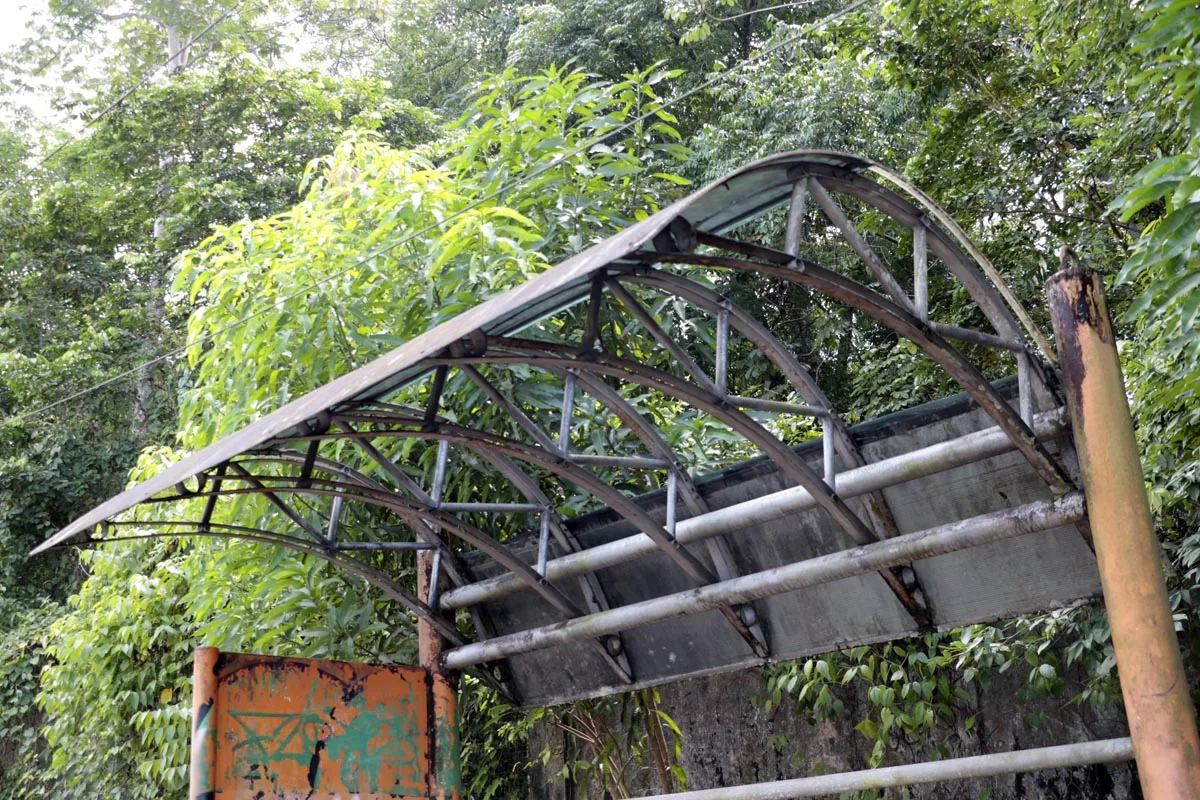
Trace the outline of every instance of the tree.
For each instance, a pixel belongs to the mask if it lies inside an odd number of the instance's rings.
[[[656,202],[676,184],[650,175],[650,164],[678,156],[671,128],[648,123],[619,127],[658,106],[652,90],[663,74],[637,73],[618,83],[598,81],[578,72],[556,70],[526,78],[507,73],[482,85],[469,113],[439,143],[398,151],[370,132],[351,133],[328,157],[313,165],[301,203],[270,218],[225,225],[182,259],[175,286],[197,305],[189,323],[191,376],[181,404],[180,445],[193,450],[475,303],[479,297],[519,283],[564,254],[628,222],[609,210]],[[138,776],[145,784],[130,796],[153,797],[182,785],[188,706],[185,674],[153,665],[179,662],[199,642],[269,653],[385,661],[414,656],[413,623],[376,592],[319,560],[251,545],[198,542],[100,550],[85,559],[90,573],[69,614],[56,624],[48,648],[56,663],[46,671],[42,703],[49,717],[48,740],[54,754],[48,776],[79,792],[106,793]],[[268,505],[250,500],[219,512],[272,529],[288,523]],[[395,522],[380,516],[348,516],[343,526],[366,538],[397,536]],[[484,468],[467,463],[456,469],[447,497],[487,480]],[[545,381],[527,380],[517,397],[536,407],[551,390]],[[146,451],[135,479],[158,469],[174,452]],[[103,755],[95,764],[72,758],[82,735]],[[383,553],[378,564],[399,576],[412,572],[412,563]],[[400,459],[417,471],[432,472],[432,450]],[[577,145],[608,130],[615,134],[604,149],[586,150]],[[498,188],[521,176],[531,179],[519,189],[496,197]],[[489,413],[478,397],[475,405],[452,413]],[[265,312],[234,327],[232,322],[259,308]]]

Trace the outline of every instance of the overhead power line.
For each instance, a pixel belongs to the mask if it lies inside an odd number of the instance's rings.
[[[86,120],[83,126],[84,130],[92,127],[124,104],[131,96],[144,87],[160,72],[178,60],[178,56],[172,56],[154,67],[132,86],[123,92],[99,112]],[[237,9],[239,4],[235,3],[198,33],[188,44],[189,49],[200,41],[225,20]],[[72,137],[63,142],[41,158],[29,169],[29,173],[33,173],[40,169],[54,157],[72,144],[78,141],[78,137]],[[201,55],[186,62],[179,71],[182,72],[198,62],[215,50],[220,42],[216,42]],[[15,179],[0,191],[1,198],[20,183],[20,179]]]
[[[105,380],[33,410],[9,417],[10,421],[19,421],[40,415],[56,407],[131,377],[145,369],[182,354],[194,346],[204,344],[223,334],[354,270],[367,265],[371,261],[432,231],[441,229],[457,218],[491,201],[518,189],[527,182],[618,134],[654,117],[658,111],[678,104],[721,83],[746,66],[793,44],[817,30],[867,4],[871,0],[856,0],[822,18],[804,26],[794,34],[766,48],[666,102],[658,108],[628,121],[584,143],[491,192],[438,221],[419,228],[393,243],[375,250],[348,266],[317,280],[193,341],[116,374]]]
[[[37,37],[31,37],[19,48],[16,55],[18,58],[25,55],[37,41]],[[60,16],[75,4],[79,0],[68,0],[50,17],[53,19]]]

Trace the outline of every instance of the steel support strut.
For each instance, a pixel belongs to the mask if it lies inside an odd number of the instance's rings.
[[[455,673],[444,669],[441,662],[443,640],[436,629],[420,617],[417,624],[419,665],[427,671],[430,690],[428,701],[431,707],[429,713],[431,724],[426,736],[428,770],[426,774],[428,797],[443,800],[457,796],[454,785],[453,766],[458,762],[457,737],[452,730],[456,724],[455,701],[458,680]],[[417,595],[423,603],[436,602],[436,598],[431,597],[431,591],[438,581],[436,570],[440,570],[440,562],[431,551],[422,551],[417,553]],[[439,726],[444,726],[448,730],[438,731]],[[452,617],[445,620],[452,625]]]
[[[1200,797],[1200,749],[1194,709],[1183,669],[1164,583],[1159,543],[1155,535],[1114,336],[1099,275],[1087,269],[1072,268],[1054,275],[1046,286],[1087,504],[1110,629],[1142,789],[1147,800],[1172,800]]]

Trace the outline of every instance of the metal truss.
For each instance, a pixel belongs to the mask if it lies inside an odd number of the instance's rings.
[[[230,537],[282,546],[335,563],[379,588],[445,639],[444,663],[454,668],[498,662],[570,637],[589,643],[623,684],[637,683],[621,637],[627,626],[708,609],[719,611],[754,659],[769,660],[773,654],[754,602],[765,595],[738,586],[792,586],[743,571],[727,542],[738,530],[730,510],[712,507],[687,460],[634,398],[641,392],[657,393],[725,425],[765,456],[792,485],[787,500],[770,495],[743,504],[742,515],[786,513],[787,509],[820,509],[857,559],[858,574],[877,574],[920,631],[934,628],[935,615],[913,562],[936,549],[978,543],[965,529],[1007,536],[1064,523],[1086,526],[1081,499],[1067,464],[1046,445],[1066,431],[1060,411],[1037,415],[1039,396],[1056,408],[1054,368],[1039,333],[1030,346],[1021,325],[1029,318],[960,246],[958,233],[938,224],[944,213],[867,176],[866,162],[847,156],[798,154],[752,165],[495,301],[354,373],[173,469],[168,476],[113,500],[46,543],[53,547],[138,503],[169,504],[204,499],[199,520],[114,522],[90,541],[169,535]],[[959,384],[991,419],[996,427],[941,446],[871,463],[809,369],[749,308],[741,307],[700,280],[713,271],[741,272],[801,287],[843,304],[909,340]],[[1011,450],[1020,454],[1058,500],[957,523],[953,530],[902,531],[882,491],[891,485]],[[665,594],[650,615],[611,603],[598,570],[655,553],[693,585],[691,607]],[[585,549],[553,498],[586,495],[619,516],[637,535]],[[420,598],[361,557],[366,552],[433,550],[437,564],[428,597]],[[910,275],[895,276],[848,209],[865,208],[908,231],[914,249]],[[937,320],[928,276],[936,262],[973,300],[992,330],[968,329]],[[498,637],[486,605],[518,591],[532,592],[560,622]],[[580,453],[574,439],[583,397],[638,443],[637,450]],[[806,224],[820,213],[822,236],[835,233],[871,276],[869,285],[806,258]],[[219,503],[244,495],[264,497],[293,532],[267,531],[211,522]],[[348,503],[370,505],[394,517],[411,535],[402,541],[351,540],[341,519]],[[794,398],[756,396],[742,376],[730,374],[732,345],[757,351],[782,378]],[[488,469],[489,497],[503,495],[521,500],[444,500],[446,477],[460,453]],[[518,380],[533,369],[563,386],[557,415],[527,406],[501,389],[506,371]],[[809,464],[761,415],[809,417],[823,439],[820,464]],[[961,345],[1011,356],[1019,387],[1015,408],[974,365]],[[507,421],[502,429],[482,429],[466,418],[444,414],[448,392],[477,391]],[[709,334],[688,342],[669,332],[669,321],[652,310],[651,296],[684,303],[708,320]],[[788,206],[780,251],[729,232],[781,204]],[[515,518],[537,543],[536,554],[519,553],[477,521]],[[409,465],[393,460],[401,443],[437,450],[432,485],[421,485]],[[653,513],[618,487],[639,476],[650,487],[665,486],[665,511]],[[473,580],[461,557],[479,550],[500,574]],[[669,370],[628,357],[634,337],[643,349],[666,353]],[[403,388],[426,379],[421,408]],[[470,611],[473,639],[453,619],[459,610]],[[322,518],[300,504],[305,497],[329,509]],[[750,189],[733,192],[732,182],[757,179]],[[511,696],[511,681],[488,673]],[[548,313],[562,324],[536,325]]]

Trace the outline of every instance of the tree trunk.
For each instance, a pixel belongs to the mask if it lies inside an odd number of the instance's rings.
[[[147,316],[149,332],[140,350],[143,362],[157,357],[162,334],[166,325],[165,292],[167,261],[166,246],[168,217],[161,213],[153,222],[154,254],[148,284]],[[135,432],[142,442],[149,440],[152,434],[155,371],[153,367],[145,367],[138,371],[133,423]],[[188,65],[189,39],[173,24],[167,23],[166,28],[166,67],[168,75],[176,76]],[[169,150],[160,155],[160,164],[165,177],[160,181],[156,195],[161,208],[170,200],[171,190],[165,175],[174,161],[173,155]]]

